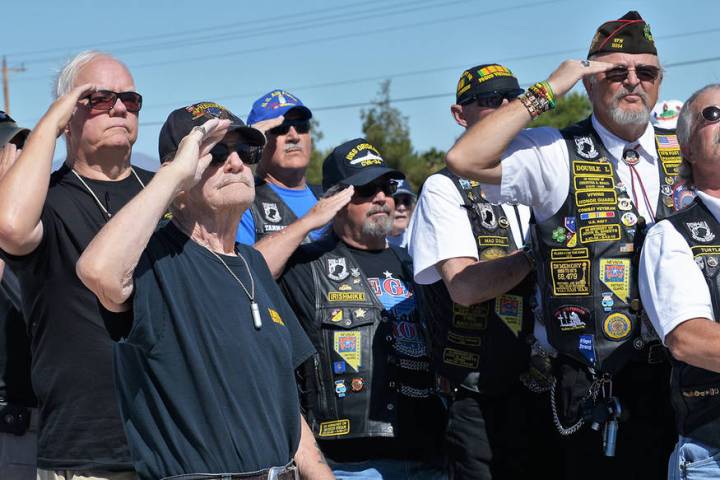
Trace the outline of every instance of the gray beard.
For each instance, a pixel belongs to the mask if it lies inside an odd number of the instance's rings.
[[[368,218],[363,224],[362,229],[362,234],[372,237],[379,238],[383,238],[390,234],[392,229],[393,219],[391,215],[389,215],[381,220],[373,220]]]
[[[650,108],[647,104],[647,95],[643,92],[631,92],[639,95],[642,99],[642,109],[638,111],[626,111],[619,107],[620,100],[624,95],[632,93],[624,89],[612,99],[612,107],[609,111],[609,115],[614,122],[620,125],[646,125],[650,120],[650,116],[651,112]]]

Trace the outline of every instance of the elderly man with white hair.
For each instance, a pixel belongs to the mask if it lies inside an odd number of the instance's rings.
[[[126,66],[109,55],[93,51],[80,53],[61,70],[56,85],[56,100],[33,130],[20,157],[0,182],[0,255],[18,276],[23,294],[23,311],[32,335],[32,383],[39,402],[38,479],[68,479],[74,478],[135,479],[115,396],[112,378],[112,341],[105,328],[105,312],[75,274],[75,263],[90,241],[111,216],[137,194],[152,177],[150,172],[131,166],[129,157],[138,132],[138,119],[142,99]],[[57,136],[63,134],[67,145],[67,159],[55,172],[51,171]]]

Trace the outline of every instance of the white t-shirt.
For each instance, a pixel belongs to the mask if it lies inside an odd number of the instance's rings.
[[[419,284],[432,284],[441,279],[436,263],[452,258],[467,257],[478,259],[477,245],[472,230],[467,210],[462,206],[464,202],[460,193],[451,179],[441,174],[434,174],[429,177],[424,184],[409,226],[410,235],[409,252],[413,259],[415,282]],[[527,233],[530,214],[528,207],[518,206],[521,222],[519,226],[513,206],[501,205],[508,220],[513,236],[520,249]]]
[[[502,158],[502,180],[500,186],[482,185],[486,198],[494,203],[518,203],[532,207],[538,222],[542,222],[555,214],[564,203],[569,192],[569,155],[566,143],[557,129],[546,127],[523,130],[511,143]],[[638,145],[637,151],[640,155],[640,161],[635,167],[642,179],[649,202],[654,210],[657,205],[660,186],[653,126],[649,122],[646,130],[637,142],[628,142],[612,134],[592,116],[592,124],[610,156],[609,160],[632,200],[631,179],[630,168],[620,160],[626,147]],[[636,179],[635,184],[639,206],[636,205],[641,216],[645,217],[648,225],[654,223],[653,215],[648,211],[642,196],[640,186]]]
[[[646,237],[640,258],[639,287],[643,305],[657,333],[664,342],[667,335],[682,322],[695,318],[714,319],[711,297],[705,278],[695,262],[691,249],[685,240],[669,221],[663,220],[651,228]],[[699,190],[698,195],[708,208],[716,220],[720,221],[720,199],[710,196]]]

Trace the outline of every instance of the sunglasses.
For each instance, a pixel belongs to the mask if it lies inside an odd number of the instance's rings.
[[[96,110],[107,111],[111,110],[114,106],[118,98],[119,98],[129,112],[134,113],[139,112],[142,106],[142,96],[136,92],[115,92],[107,90],[99,90],[87,96],[89,107]]]
[[[285,135],[290,131],[290,127],[294,127],[298,134],[307,134],[310,130],[310,122],[306,120],[300,121],[286,121],[282,124],[267,131],[267,134],[278,136]]]
[[[414,199],[411,195],[402,194],[394,196],[395,203],[397,207],[403,205],[409,208],[414,204]]]
[[[706,123],[715,123],[720,121],[720,107],[712,105],[714,106],[709,106],[704,108],[700,113],[700,114]]]
[[[509,101],[513,100],[523,93],[522,88],[517,90],[501,91],[495,91],[487,94],[477,95],[462,104],[466,105],[475,102],[479,108],[496,108],[500,107],[505,99]]]
[[[630,68],[626,66],[617,66],[605,72],[605,78],[612,82],[623,82],[628,76],[630,71],[634,71],[640,81],[649,82],[653,82],[660,76],[661,68],[650,65],[639,65],[633,68]]]
[[[398,186],[397,182],[390,180],[379,182],[373,182],[363,185],[354,187],[354,196],[367,198],[375,196],[380,189],[387,196],[392,196],[397,190]]]
[[[211,164],[217,165],[225,163],[228,157],[232,152],[236,152],[244,164],[249,165],[257,164],[261,158],[262,154],[262,147],[248,145],[243,143],[239,143],[234,145],[229,145],[222,143],[218,143],[211,149],[210,153],[212,156]]]

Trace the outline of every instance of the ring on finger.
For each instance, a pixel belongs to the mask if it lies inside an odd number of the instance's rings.
[[[581,62],[579,62],[583,65],[581,66],[588,67],[590,66],[590,61],[588,60],[581,60]]]
[[[199,126],[195,126],[193,129],[193,130],[197,130],[201,132],[203,136],[207,136],[207,132],[203,124]]]

